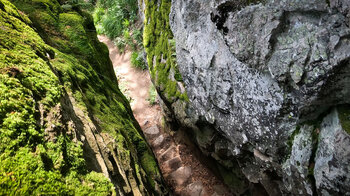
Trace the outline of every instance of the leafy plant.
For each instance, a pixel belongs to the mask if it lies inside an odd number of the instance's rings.
[[[131,62],[133,66],[140,69],[145,70],[147,67],[145,63],[143,58],[142,57],[142,52],[133,52],[131,56]]]
[[[137,41],[135,42],[137,43],[141,45],[142,45],[142,31],[138,29],[136,29],[135,31],[134,29],[132,36],[133,40]]]
[[[135,24],[137,19],[138,7],[138,0],[98,0],[96,8],[93,15],[96,28],[98,33],[107,35],[109,38],[114,40],[117,46],[123,53],[128,45],[132,51],[138,51],[142,49],[142,36],[141,29]]]
[[[114,43],[118,48],[120,53],[124,53],[126,45],[126,44],[125,40],[121,37],[117,37],[114,41]]]
[[[94,19],[95,25],[101,25],[104,29],[104,33],[109,37],[113,39],[117,37],[122,36],[123,30],[129,28],[130,24],[134,22],[137,18],[138,8],[138,0],[101,0],[97,2],[97,7],[94,12]],[[105,17],[98,17],[102,15],[105,15]],[[105,14],[102,14],[102,9]]]

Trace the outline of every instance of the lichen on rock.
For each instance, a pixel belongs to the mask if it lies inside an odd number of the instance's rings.
[[[194,123],[197,142],[203,151],[214,158],[227,169],[235,171],[240,170],[253,185],[262,185],[269,194],[328,194],[341,194],[348,189],[348,183],[325,183],[323,175],[316,175],[317,156],[315,152],[333,146],[325,142],[318,142],[317,130],[322,130],[320,123],[335,107],[349,104],[350,56],[348,1],[315,1],[293,0],[289,1],[271,0],[250,4],[227,1],[173,0],[171,5],[170,26],[176,41],[176,53],[178,67],[183,79],[189,99],[187,113],[190,117],[189,122]],[[335,172],[326,175],[335,179],[341,176],[337,169],[345,171],[341,162],[334,162]],[[344,107],[340,117],[346,132],[348,108]],[[243,183],[237,190],[249,190],[248,185]],[[343,141],[338,146],[345,146],[347,141]],[[330,156],[336,156],[333,150]],[[314,124],[306,123],[317,120]],[[332,134],[338,132],[334,128]],[[297,127],[301,128],[297,134]]]

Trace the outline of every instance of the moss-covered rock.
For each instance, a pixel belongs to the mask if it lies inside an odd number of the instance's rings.
[[[147,60],[152,78],[157,87],[158,92],[164,96],[166,100],[171,103],[180,98],[184,101],[188,100],[186,92],[182,92],[177,86],[177,82],[182,82],[182,78],[179,72],[176,64],[175,43],[169,24],[169,16],[171,4],[171,0],[165,0],[153,1],[145,0],[144,40],[143,40],[147,55]]]
[[[145,50],[147,54],[147,61],[152,80],[158,93],[164,102],[164,106],[163,108],[170,118],[166,119],[172,123],[179,123],[188,126],[190,123],[186,122],[187,116],[186,109],[187,111],[188,98],[181,75],[177,66],[176,58],[175,43],[171,29],[170,31],[169,16],[171,5],[171,0],[159,0],[155,1],[145,0],[140,2],[140,10],[143,10],[144,18],[144,25],[143,42]]]
[[[133,116],[128,102],[118,88],[106,46],[98,41],[91,16],[78,8],[64,11],[58,1],[52,0],[13,1],[13,4],[5,0],[0,0],[0,7],[0,163],[0,195],[36,195],[40,194],[81,195],[91,194],[104,195],[127,194],[162,194],[166,191],[155,159],[140,131],[139,126]]]

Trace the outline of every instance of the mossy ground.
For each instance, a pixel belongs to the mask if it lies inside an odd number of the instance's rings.
[[[188,101],[187,93],[181,93],[177,86],[177,82],[182,82],[182,78],[177,66],[176,61],[175,42],[173,38],[173,35],[170,29],[169,18],[171,4],[171,0],[158,0],[156,1],[144,0],[145,6],[144,36],[143,42],[147,55],[147,60],[152,78],[159,93],[165,97],[167,101],[171,103],[179,99],[184,101]],[[173,72],[175,76],[171,76],[170,72]]]
[[[45,118],[41,124],[40,112],[46,114],[50,112],[54,106],[58,105],[65,92],[71,93],[77,101],[80,108],[95,121],[102,132],[106,132],[114,136],[117,142],[124,142],[120,151],[131,152],[135,163],[133,167],[143,171],[136,175],[148,176],[148,180],[144,182],[150,190],[154,189],[154,179],[159,176],[159,171],[153,155],[139,131],[138,125],[132,115],[129,104],[118,88],[106,46],[98,41],[91,16],[79,8],[63,9],[57,0],[43,0],[13,1],[16,7],[6,0],[0,0],[0,129],[0,194],[57,194],[61,195],[86,194],[108,195],[114,192],[112,184],[101,174],[87,171],[81,144],[73,142],[71,138],[64,133],[59,134],[56,142],[46,142],[44,130],[49,124]],[[44,111],[39,111],[39,105],[44,105]]]

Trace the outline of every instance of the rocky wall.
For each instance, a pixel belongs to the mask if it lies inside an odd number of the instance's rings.
[[[140,128],[133,116],[128,102],[118,88],[117,83],[109,57],[107,47],[98,41],[91,16],[77,5],[52,0],[36,1],[13,1],[13,4],[5,0],[0,0],[0,7],[0,163],[0,195],[48,195],[52,194],[67,195],[163,195],[167,192],[153,154],[145,141]]]
[[[176,43],[177,66],[183,79],[189,101],[186,113],[195,133],[197,142],[202,151],[216,159],[226,169],[221,172],[226,182],[240,194],[249,191],[252,185],[262,185],[269,195],[314,195],[334,195],[349,194],[350,165],[348,161],[350,156],[348,123],[350,75],[350,49],[349,6],[347,1],[268,0],[264,1],[190,0],[173,0],[171,5],[170,24]]]

